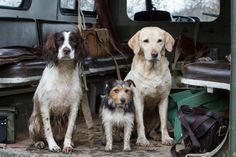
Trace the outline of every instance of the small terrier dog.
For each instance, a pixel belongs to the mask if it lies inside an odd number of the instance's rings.
[[[111,151],[112,149],[112,142],[113,140],[112,135],[113,131],[113,127],[121,128],[122,126],[124,129],[124,145],[123,150],[125,151],[129,151],[131,150],[130,143],[130,139],[133,127],[134,121],[134,113],[133,92],[131,86],[130,88],[131,85],[135,86],[135,84],[130,80],[125,81],[119,80],[111,80],[106,83],[106,93],[104,97],[103,98],[101,106],[101,111],[102,123],[105,131],[106,143],[105,150],[107,151]]]

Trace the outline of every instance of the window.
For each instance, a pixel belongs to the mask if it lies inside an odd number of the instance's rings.
[[[60,7],[64,9],[76,10],[77,9],[76,4],[77,6],[76,0],[61,0]]]
[[[60,6],[62,9],[66,9],[68,12],[70,9],[70,12],[73,11],[71,12],[76,11],[77,13],[77,0],[61,0]],[[80,0],[81,9],[84,11],[93,12],[94,12],[94,0]]]
[[[128,16],[130,19],[134,19],[134,14],[141,11],[145,11],[146,9],[145,0],[127,0],[127,12]]]
[[[81,8],[83,11],[87,11],[94,12],[95,10],[95,5],[94,0],[81,0]]]
[[[172,21],[177,21],[185,18],[186,19],[182,21],[190,21],[187,19],[193,19],[193,21],[213,21],[219,16],[220,12],[220,0],[152,0],[152,5],[151,7],[153,11],[158,10],[165,11],[169,12],[172,16]],[[134,19],[134,14],[138,12],[146,10],[147,7],[144,5],[146,4],[145,0],[127,0],[127,12],[128,16],[132,19]]]
[[[23,1],[24,0],[0,0],[0,7],[11,7],[16,8],[20,7]]]

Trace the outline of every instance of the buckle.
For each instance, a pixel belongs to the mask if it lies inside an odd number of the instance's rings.
[[[227,126],[223,125],[222,127],[221,125],[218,131],[218,136],[224,136],[226,132],[227,128]]]

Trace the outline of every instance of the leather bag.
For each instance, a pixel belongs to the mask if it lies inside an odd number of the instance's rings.
[[[85,38],[87,41],[89,48],[89,54],[87,54],[87,56],[95,59],[101,57],[108,56],[112,57],[113,61],[115,65],[117,76],[117,77],[120,81],[122,79],[121,76],[119,66],[113,54],[112,53],[112,49],[113,45],[111,43],[109,33],[107,29],[105,28],[94,28],[96,29],[87,30],[83,30],[83,34]],[[126,58],[124,54],[122,52],[118,52],[125,58]]]
[[[202,57],[206,56],[210,51],[209,47],[205,44],[203,43],[197,42],[194,40],[181,34],[175,39],[174,52],[175,53],[174,62],[173,68],[175,68],[177,62],[181,61],[185,64],[192,62],[193,62],[199,58]]]
[[[196,44],[194,40],[183,35],[181,35],[177,37],[176,42],[175,49],[179,49],[181,52],[180,56],[178,60],[180,61],[187,60],[191,61],[191,60],[204,56],[210,52],[210,50],[208,46],[206,44],[198,42],[196,42]]]
[[[180,157],[184,156],[189,153],[202,153],[209,152],[216,148],[222,141],[227,131],[227,121],[221,116],[218,113],[210,111],[207,109],[203,107],[199,107],[191,108],[186,105],[182,105],[178,113],[179,118],[180,118],[183,135],[182,137],[185,147],[184,149],[177,151],[176,150],[176,143],[171,149],[171,153],[173,157]]]

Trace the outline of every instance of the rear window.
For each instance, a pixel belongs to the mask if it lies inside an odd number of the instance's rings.
[[[6,7],[19,8],[21,5],[23,1],[24,0],[0,0],[0,7]]]
[[[77,12],[77,4],[78,4],[77,0],[61,0],[60,6],[62,9],[66,9],[67,11],[71,10],[69,11],[73,11]],[[84,11],[90,12],[94,12],[95,10],[94,4],[95,6],[94,0],[82,0],[80,1],[81,9]]]
[[[203,21],[208,22],[216,20],[220,13],[220,0],[152,0],[151,2],[152,4],[151,9],[152,7],[152,11],[158,10],[159,11],[166,11],[170,13],[172,17],[172,21],[179,22],[190,22],[191,20],[196,21]],[[144,0],[127,0],[127,13],[129,17],[133,20],[134,20],[134,15],[138,12],[144,11],[147,10],[146,1]]]
[[[81,7],[83,11],[85,11],[94,12],[95,10],[95,4],[94,0],[81,0]]]

